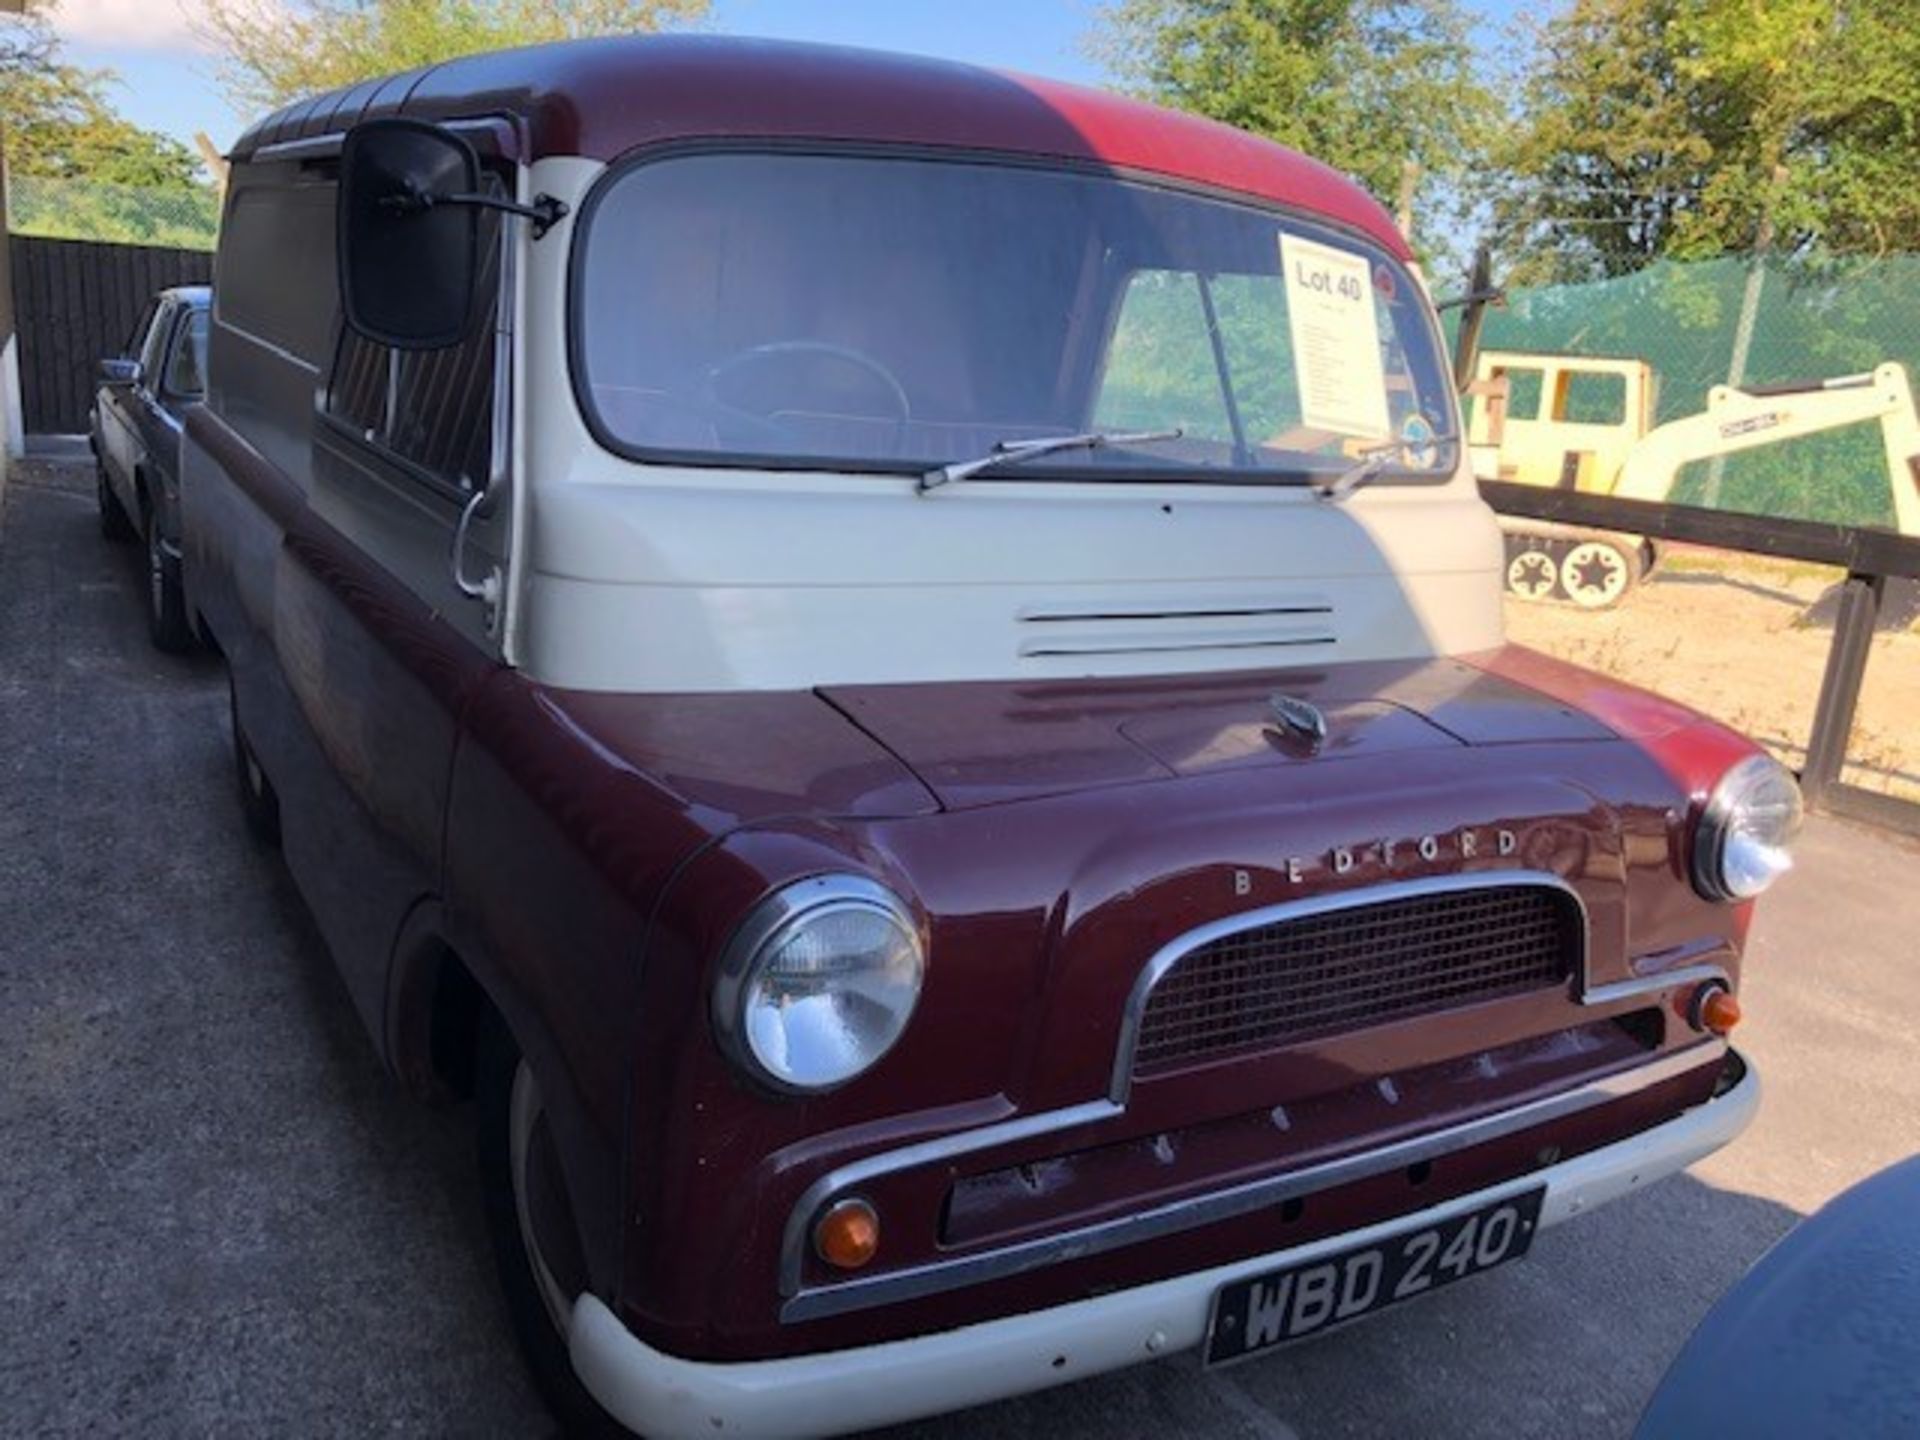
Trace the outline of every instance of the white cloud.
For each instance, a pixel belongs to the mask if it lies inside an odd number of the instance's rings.
[[[194,33],[189,19],[194,0],[56,0],[52,13],[55,29],[63,38],[87,43],[180,51],[204,49],[204,43]]]

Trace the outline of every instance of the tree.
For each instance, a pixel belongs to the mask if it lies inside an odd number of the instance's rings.
[[[1501,240],[1516,258],[1516,281],[1599,278],[1629,272],[1661,257],[1691,259],[1748,251],[1769,231],[1775,250],[1802,257],[1920,249],[1920,0],[1576,0],[1569,11],[1542,28],[1513,129],[1498,156],[1509,183],[1497,208]]]
[[[112,185],[188,191],[198,185],[199,161],[185,146],[167,136],[140,128],[117,113],[106,96],[113,73],[79,68],[63,62],[41,0],[34,0],[23,15],[0,26],[0,127],[5,128],[8,168],[16,177],[85,180]]]
[[[201,28],[220,54],[220,81],[240,109],[268,111],[303,96],[477,52],[592,35],[654,31],[695,22],[706,16],[710,0],[206,0]]]
[[[1496,105],[1476,66],[1468,25],[1453,0],[1112,0],[1099,13],[1091,49],[1127,88],[1147,99],[1204,115],[1295,147],[1355,177],[1385,204],[1395,204],[1408,160],[1421,167],[1415,227],[1428,246],[1449,239],[1491,137]]]

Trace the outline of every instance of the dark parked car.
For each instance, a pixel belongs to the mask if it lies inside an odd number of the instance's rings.
[[[162,290],[150,303],[134,331],[125,355],[101,361],[89,437],[97,464],[97,495],[103,534],[114,540],[142,537],[147,551],[148,584],[145,590],[150,637],[159,649],[178,652],[195,640],[182,593],[179,500],[179,466],[183,413],[203,399],[211,291],[203,285]]]

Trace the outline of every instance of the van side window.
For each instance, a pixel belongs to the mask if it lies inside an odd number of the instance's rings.
[[[434,479],[465,491],[486,484],[491,462],[495,379],[495,333],[500,293],[500,226],[497,212],[482,212],[480,222],[481,270],[466,334],[458,344],[444,350],[402,352],[371,342],[343,325],[327,390],[326,411],[365,441]]]
[[[236,191],[224,217],[214,301],[222,324],[316,367],[325,355],[335,308],[335,183],[304,179],[295,183],[258,183]]]

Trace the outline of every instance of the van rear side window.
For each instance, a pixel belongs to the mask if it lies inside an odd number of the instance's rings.
[[[317,367],[324,362],[336,307],[335,234],[335,184],[315,183],[253,185],[237,192],[225,215],[215,304],[221,324]]]

